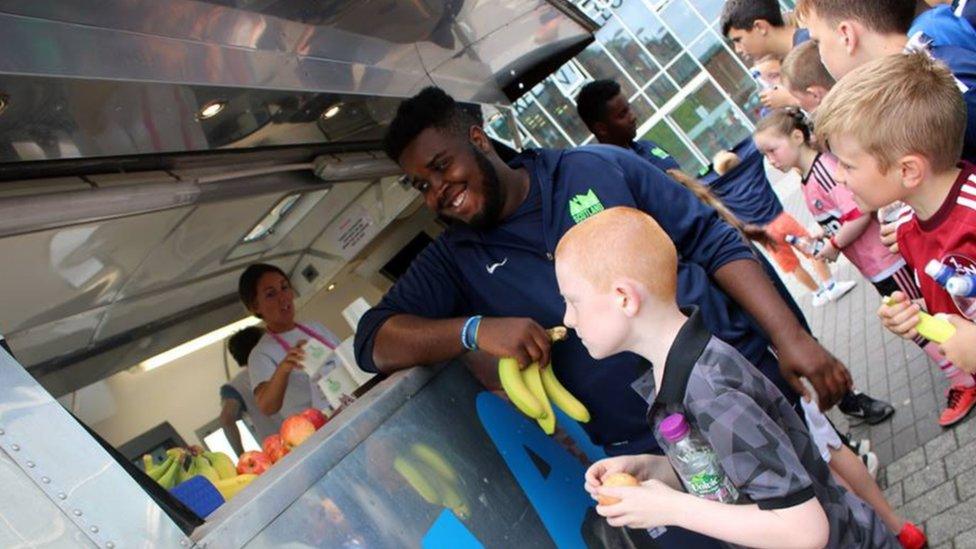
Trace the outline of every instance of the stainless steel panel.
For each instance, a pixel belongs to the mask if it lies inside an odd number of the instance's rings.
[[[52,321],[27,328],[7,335],[10,347],[15,349],[19,360],[28,367],[62,356],[69,355],[81,349],[88,347],[108,307],[100,307],[80,313],[66,316]]]
[[[186,537],[138,485],[26,371],[4,351],[0,350],[0,417],[0,450],[20,468],[21,476],[33,485],[33,490],[9,490],[10,484],[4,482],[4,496],[0,500],[0,515],[9,515],[14,507],[37,512],[32,516],[18,516],[13,527],[36,535],[42,527],[48,535],[65,531],[66,538],[60,535],[55,540],[78,541],[81,546],[150,547],[179,547],[181,542],[188,544]],[[2,475],[11,476],[9,463],[5,459],[0,462]],[[46,497],[49,503],[41,503],[38,497]],[[78,529],[88,540],[76,536]],[[52,508],[58,509],[61,516],[56,515]]]

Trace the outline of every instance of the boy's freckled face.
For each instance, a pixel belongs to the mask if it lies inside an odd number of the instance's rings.
[[[856,201],[861,208],[868,211],[876,210],[906,197],[906,189],[902,186],[896,169],[889,169],[887,173],[882,173],[876,159],[865,151],[853,137],[840,135],[829,137],[830,151],[839,159],[835,175],[837,182],[848,187],[855,196]]]
[[[608,292],[600,292],[574,269],[571,261],[562,260],[557,257],[556,264],[556,273],[560,291],[565,301],[566,309],[563,322],[566,327],[575,330],[592,357],[596,359],[601,359],[623,351],[621,347],[627,332],[627,318],[616,304],[612,294]]]

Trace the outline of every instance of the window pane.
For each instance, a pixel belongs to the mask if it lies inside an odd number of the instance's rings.
[[[661,17],[666,21],[682,43],[688,44],[703,31],[705,30],[705,23],[695,14],[684,0],[672,0],[664,9],[661,13]]]
[[[636,116],[638,127],[653,116],[656,110],[644,97],[637,95],[630,103],[631,108]]]
[[[690,0],[690,2],[700,13],[704,17],[706,21],[719,21],[725,0]]]
[[[581,142],[590,133],[576,113],[575,104],[569,101],[550,79],[546,79],[543,84],[541,92],[536,94],[536,100],[544,106],[553,119],[557,121],[568,135],[577,143]]]
[[[671,113],[670,117],[685,134],[690,138],[706,157],[710,158],[721,150],[729,149],[750,135],[750,131],[737,116],[732,106],[710,82],[706,82],[692,93]]]
[[[677,89],[664,74],[657,78],[646,88],[645,92],[658,107],[662,106],[677,93]]]
[[[754,121],[758,120],[759,103],[758,96],[758,87],[754,79],[744,70],[739,62],[728,50],[715,34],[707,33],[692,45],[690,49],[692,53],[705,67],[722,88]]]
[[[689,83],[699,72],[699,66],[686,54],[682,54],[667,70],[668,74],[673,78],[678,85],[682,87]]]
[[[657,72],[657,68],[652,61],[621,25],[618,19],[615,18],[597,32],[597,37],[617,59],[620,64],[628,70],[633,78],[639,83],[647,82]]]
[[[703,166],[685,144],[681,140],[678,136],[664,120],[661,120],[640,138],[654,141],[659,145],[675,159],[686,173],[694,174],[698,172]]]
[[[594,79],[612,79],[617,81],[621,86],[623,93],[628,96],[632,96],[637,90],[625,76],[621,73],[598,44],[592,44],[576,56],[576,60],[579,61]]]
[[[488,120],[488,127],[492,135],[497,139],[510,143],[514,143],[514,139],[508,121],[507,117],[500,113],[497,113]]]
[[[519,115],[519,118],[526,128],[539,143],[541,147],[556,148],[569,148],[571,145],[565,138],[549,121],[534,101],[530,101]]]
[[[618,11],[621,18],[662,67],[666,65],[681,52],[681,46],[670,32],[666,29],[657,15],[647,10],[644,4],[639,0],[628,0]]]

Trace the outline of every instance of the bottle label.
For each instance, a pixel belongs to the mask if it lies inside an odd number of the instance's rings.
[[[720,488],[722,477],[714,473],[702,472],[691,477],[689,481],[689,488],[696,496],[705,497],[714,493]]]

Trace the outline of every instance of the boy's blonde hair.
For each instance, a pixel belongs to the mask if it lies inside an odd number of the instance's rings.
[[[816,113],[815,132],[818,141],[828,146],[830,138],[842,135],[852,138],[878,162],[880,170],[885,173],[901,158],[910,154],[918,154],[928,158],[934,172],[940,173],[952,169],[961,157],[967,118],[967,111],[956,81],[947,67],[924,52],[905,54],[896,54],[875,60],[859,67],[840,80],[825,98]]]
[[[558,243],[555,253],[556,262],[571,262],[573,269],[600,292],[609,292],[615,277],[627,277],[643,285],[651,295],[663,301],[676,299],[677,253],[673,242],[656,221],[646,213],[630,207],[612,207],[583,221],[566,232]]]
[[[820,20],[835,22],[846,20],[857,21],[868,30],[883,34],[907,34],[915,18],[916,10],[916,0],[797,0],[795,11],[801,22],[808,19],[811,12],[815,12]]]
[[[820,86],[829,91],[836,82],[824,65],[821,59],[817,44],[812,41],[807,41],[796,47],[785,57],[781,65],[781,75],[785,79],[789,89],[799,91],[805,91],[814,86]]]

